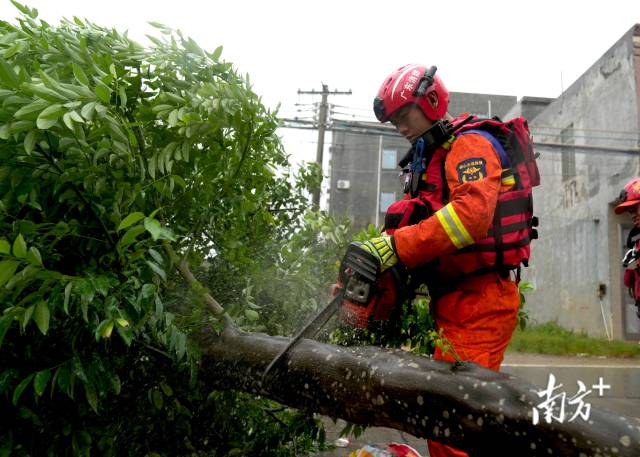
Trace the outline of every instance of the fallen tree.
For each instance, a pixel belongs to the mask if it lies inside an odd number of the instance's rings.
[[[464,449],[472,456],[547,456],[551,455],[602,456],[640,456],[640,419],[627,417],[592,408],[588,419],[549,423],[542,418],[535,426],[532,419],[534,408],[542,402],[536,392],[539,388],[513,376],[492,371],[472,363],[452,364],[402,351],[368,347],[340,347],[303,339],[282,362],[274,366],[261,386],[263,371],[272,358],[284,348],[288,339],[260,334],[242,333],[229,326],[220,337],[209,336],[201,340],[204,356],[200,373],[216,389],[234,389],[261,394],[289,406],[339,418],[362,425],[391,427],[419,437],[430,438]]]
[[[75,18],[56,27],[38,19],[36,10],[13,2],[22,14],[16,24],[0,23],[0,280],[0,455],[206,455],[301,455],[296,440],[301,434],[309,450],[315,437],[312,427],[292,427],[274,412],[271,429],[261,402],[216,401],[210,387],[259,393],[290,406],[368,425],[383,425],[468,448],[473,455],[638,455],[638,423],[594,410],[589,422],[532,425],[530,413],[538,399],[522,381],[469,365],[449,365],[395,350],[334,347],[306,340],[260,384],[265,367],[287,342],[286,338],[236,332],[232,326],[283,334],[291,333],[297,318],[313,311],[335,270],[333,263],[348,230],[341,225],[333,228],[322,215],[307,212],[306,194],[320,186],[321,172],[316,166],[293,173],[276,132],[280,122],[229,63],[221,60],[222,47],[207,53],[191,39],[156,23],[161,35],[148,50],[116,32]],[[195,375],[196,355],[188,338],[190,330],[208,321],[201,304],[228,329],[218,339],[212,331],[203,342],[202,384]],[[190,288],[181,288],[178,270]],[[200,286],[190,269],[200,274]],[[267,431],[256,439],[258,427]]]

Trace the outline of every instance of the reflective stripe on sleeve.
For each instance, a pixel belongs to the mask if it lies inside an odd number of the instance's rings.
[[[443,228],[456,248],[461,249],[474,243],[474,241],[460,220],[451,204],[451,202],[435,213]]]
[[[502,170],[501,179],[501,184],[505,186],[512,186],[516,184],[515,178],[511,169],[509,167],[508,169],[504,169]]]

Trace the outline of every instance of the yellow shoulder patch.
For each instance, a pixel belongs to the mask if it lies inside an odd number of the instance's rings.
[[[486,167],[486,161],[482,158],[469,158],[457,164],[456,168],[458,176],[458,181],[461,183],[481,180],[487,176]]]

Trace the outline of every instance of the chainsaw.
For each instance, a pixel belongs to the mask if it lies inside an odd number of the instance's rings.
[[[359,248],[357,243],[351,243],[347,250],[341,263],[337,286],[334,291],[334,296],[327,306],[323,309],[296,334],[287,344],[271,361],[264,370],[261,380],[261,385],[264,386],[268,375],[273,368],[278,365],[295,346],[304,338],[314,338],[332,316],[342,309],[361,307],[365,313],[367,308],[372,306],[372,302],[377,302],[375,293],[378,289],[377,280],[380,274],[380,267],[376,258],[371,254]],[[349,322],[351,313],[347,311],[345,315],[345,321],[359,326],[359,320]]]

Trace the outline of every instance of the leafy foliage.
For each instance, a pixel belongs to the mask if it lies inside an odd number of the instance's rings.
[[[22,13],[16,25],[0,21],[0,213],[0,410],[0,451],[12,455],[61,455],[98,453],[106,455],[184,455],[189,454],[240,455],[252,452],[291,455],[323,438],[315,420],[285,409],[273,412],[273,403],[240,394],[211,394],[197,378],[198,352],[187,336],[202,325],[218,325],[201,307],[202,287],[186,288],[167,252],[172,251],[187,259],[191,268],[241,326],[283,333],[294,331],[295,321],[281,318],[294,310],[302,320],[325,296],[327,275],[335,275],[326,247],[344,243],[345,226],[307,211],[307,193],[319,184],[319,169],[310,166],[293,173],[276,132],[278,121],[229,62],[221,60],[222,47],[207,53],[191,39],[156,23],[160,36],[149,36],[154,45],[147,50],[118,32],[75,18],[54,27],[38,19],[36,10],[13,2]],[[225,417],[244,417],[244,422],[220,422]]]
[[[526,299],[526,294],[534,290],[535,290],[534,286],[531,282],[527,281],[520,281],[518,285],[519,295],[520,299],[518,317],[518,328],[521,330],[525,330],[526,327],[529,320],[529,316],[527,310],[525,309]]]
[[[590,336],[586,332],[567,329],[562,327],[555,322],[551,321],[545,323],[530,325],[523,329],[517,329],[508,348],[512,351],[559,355],[640,358],[640,346],[636,343],[615,340],[611,341],[603,337]]]

